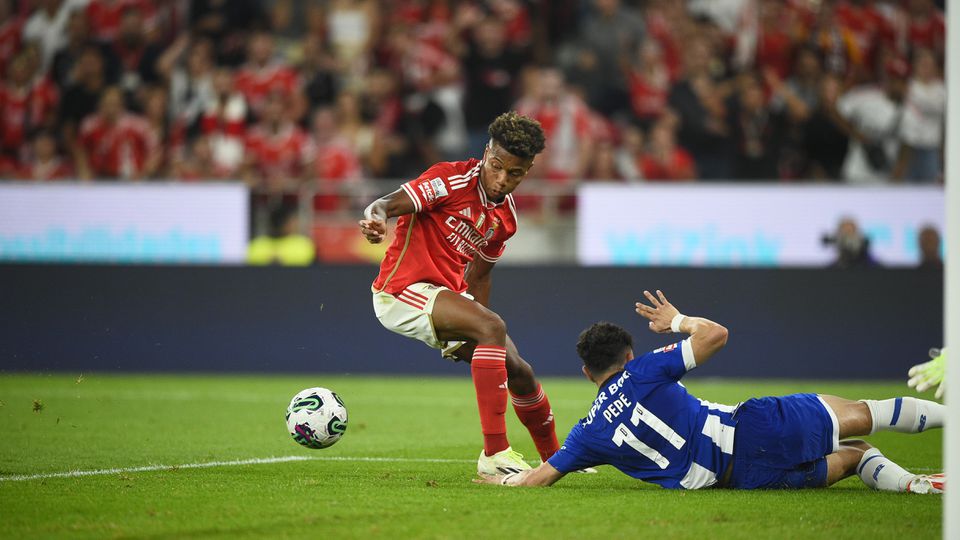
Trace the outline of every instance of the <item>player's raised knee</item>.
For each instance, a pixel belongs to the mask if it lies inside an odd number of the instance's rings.
[[[489,312],[477,323],[476,328],[477,335],[476,339],[478,343],[485,344],[504,344],[506,339],[507,331],[506,324],[500,316],[493,312]]]

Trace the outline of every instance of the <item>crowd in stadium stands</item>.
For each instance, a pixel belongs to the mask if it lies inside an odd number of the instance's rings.
[[[530,176],[560,186],[597,179],[630,181],[749,180],[878,182],[941,182],[945,90],[942,78],[945,41],[943,5],[932,0],[207,0],[0,0],[0,177],[30,179],[241,179],[262,190],[283,191],[307,183],[330,187],[364,178],[410,178],[435,161],[480,156],[488,122],[511,107],[541,121],[549,141]],[[334,196],[318,199],[318,207],[334,208],[341,202]]]

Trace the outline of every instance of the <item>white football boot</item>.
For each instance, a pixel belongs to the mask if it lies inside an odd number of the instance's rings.
[[[910,493],[925,494],[940,494],[944,493],[945,487],[945,474],[935,474],[931,475],[918,475],[908,483],[906,491]]]
[[[478,462],[478,473],[490,475],[501,475],[521,472],[532,468],[524,459],[522,455],[509,447],[491,456],[486,456],[482,450]]]

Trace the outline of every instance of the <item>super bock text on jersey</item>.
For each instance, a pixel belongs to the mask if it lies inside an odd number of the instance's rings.
[[[477,257],[492,263],[497,262],[504,251],[506,241],[517,231],[517,217],[512,195],[508,195],[500,202],[489,201],[479,180],[482,161],[472,159],[467,161],[438,163],[426,171],[418,178],[402,185],[402,189],[414,204],[415,213],[398,217],[395,237],[381,265],[381,271],[373,285],[374,290],[397,294],[412,283],[424,282],[446,287],[458,293],[466,290],[467,286],[464,277],[465,266]]]
[[[574,426],[560,450],[548,460],[552,466],[565,473],[591,466],[609,464],[632,477],[668,488],[691,489],[705,488],[717,483],[732,461],[735,431],[734,406],[716,404],[693,397],[679,381],[685,373],[696,366],[690,340],[686,339],[648,353],[627,363],[625,369],[604,382],[588,414]]]

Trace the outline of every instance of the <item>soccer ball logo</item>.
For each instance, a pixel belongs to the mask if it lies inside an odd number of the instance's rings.
[[[309,448],[318,449],[326,448],[337,442],[346,431],[348,418],[346,408],[343,402],[337,394],[326,388],[315,387],[303,390],[294,396],[289,405],[286,412],[286,421],[289,433],[297,443]]]

